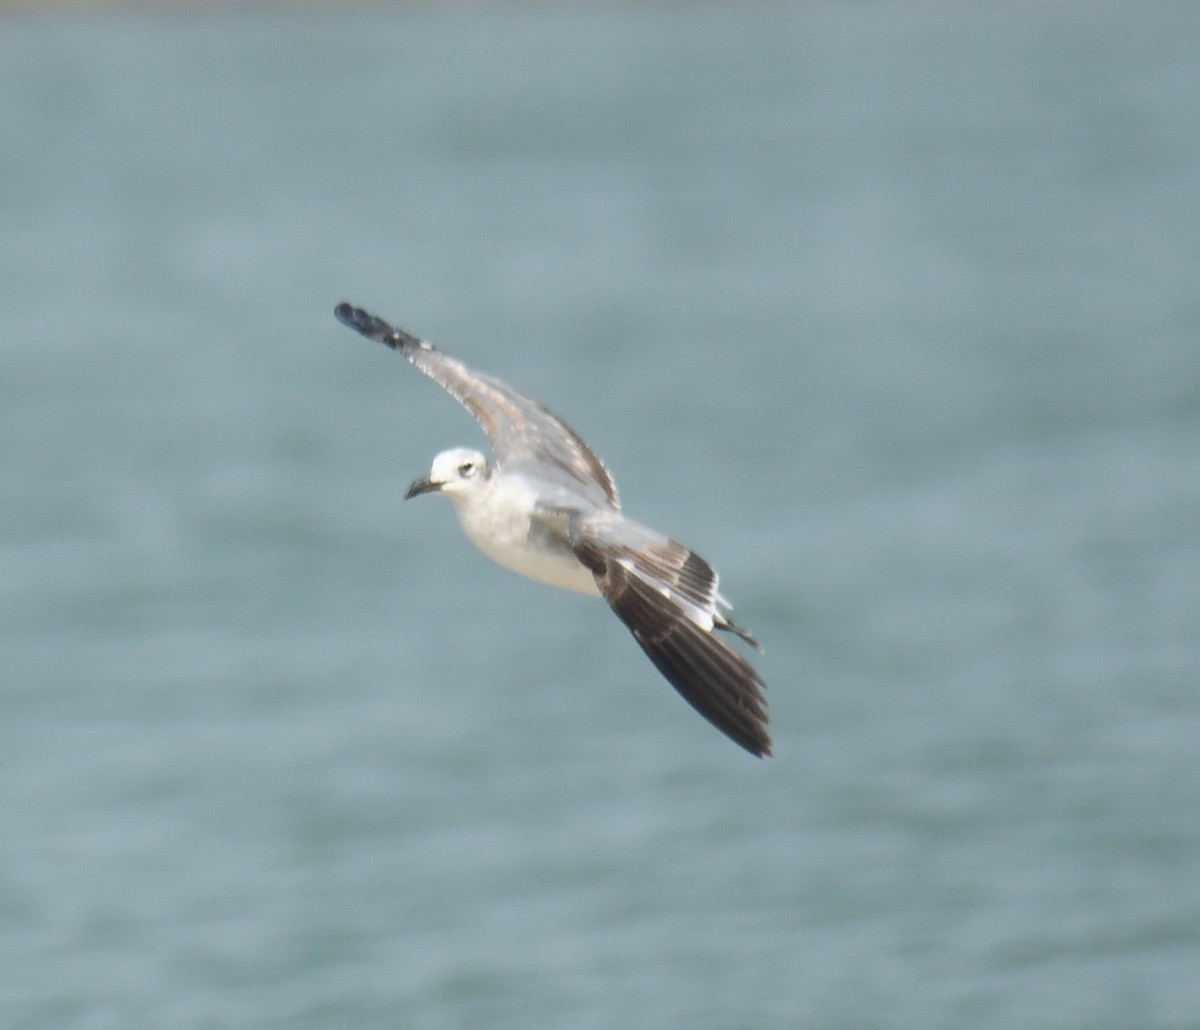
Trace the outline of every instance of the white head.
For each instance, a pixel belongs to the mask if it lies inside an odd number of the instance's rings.
[[[470,448],[452,448],[439,453],[433,460],[430,473],[413,481],[405,493],[406,500],[423,493],[440,492],[455,500],[468,496],[481,488],[491,475],[492,467],[483,454]]]

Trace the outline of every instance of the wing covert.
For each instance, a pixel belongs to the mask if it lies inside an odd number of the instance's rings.
[[[618,512],[620,505],[617,488],[604,464],[575,430],[548,408],[496,378],[476,370],[422,340],[357,307],[342,302],[334,311],[339,321],[363,335],[397,351],[424,374],[439,384],[472,414],[487,435],[498,463],[510,471],[550,464],[600,505]]]

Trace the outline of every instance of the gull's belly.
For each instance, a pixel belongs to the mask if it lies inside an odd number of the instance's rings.
[[[553,586],[595,596],[601,596],[593,575],[571,552],[562,553],[541,551],[526,548],[502,549],[475,541],[480,550],[498,564],[527,577]]]
[[[522,575],[549,585],[593,596],[601,596],[591,571],[579,561],[567,543],[535,530],[531,535],[531,524],[527,515],[514,513],[512,518],[499,522],[493,517],[483,522],[472,517],[473,513],[464,507],[458,508],[459,521],[464,533],[481,552],[498,564]]]

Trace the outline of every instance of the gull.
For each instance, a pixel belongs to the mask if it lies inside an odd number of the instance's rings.
[[[515,572],[556,587],[604,598],[658,670],[694,709],[738,745],[760,758],[771,754],[763,679],[745,657],[716,632],[730,632],[761,652],[751,633],[728,618],[732,605],[718,592],[718,575],[708,562],[684,545],[623,515],[616,486],[606,467],[578,433],[542,404],[358,307],[342,302],[335,310],[336,319],[366,337],[392,348],[458,400],[477,420],[491,444],[494,461],[473,448],[455,447],[435,455],[429,473],[410,484],[404,499],[437,492],[450,499],[465,536],[491,560]]]

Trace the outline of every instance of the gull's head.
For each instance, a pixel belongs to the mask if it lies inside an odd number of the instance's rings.
[[[440,492],[455,500],[468,496],[481,488],[491,474],[491,467],[483,454],[478,451],[467,448],[452,448],[438,454],[433,460],[430,473],[413,481],[405,493],[406,500],[423,493]]]

